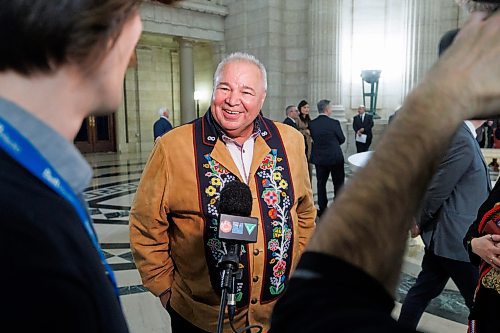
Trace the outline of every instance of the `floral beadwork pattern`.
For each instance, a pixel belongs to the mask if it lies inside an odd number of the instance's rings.
[[[218,262],[227,252],[226,243],[218,238],[218,221],[217,217],[219,213],[217,209],[217,205],[219,201],[221,191],[227,183],[236,180],[236,177],[218,162],[211,158],[209,154],[203,155],[207,162],[202,167],[207,170],[204,176],[208,178],[208,185],[204,190],[205,195],[209,198],[206,208],[209,214],[209,220],[208,227],[210,230],[206,244],[215,262]],[[235,298],[237,302],[241,301],[243,296],[243,284],[241,281],[237,281],[236,286],[236,293]],[[241,246],[241,253],[243,256],[246,252],[245,246]]]
[[[273,295],[278,295],[282,293],[285,287],[286,274],[289,263],[289,253],[292,237],[292,230],[290,226],[290,217],[289,211],[291,204],[289,195],[287,191],[289,184],[283,177],[284,167],[278,164],[284,159],[277,156],[277,149],[272,149],[262,162],[260,166],[260,170],[257,174],[261,180],[263,189],[261,197],[267,206],[267,216],[271,219],[272,232],[268,234],[267,249],[271,251],[271,258],[269,262],[272,268],[272,276],[270,276],[270,283],[269,292]]]
[[[220,196],[220,192],[224,187],[226,183],[233,181],[237,178],[234,175],[230,174],[228,170],[215,160],[211,158],[209,154],[204,155],[204,157],[208,162],[202,165],[206,169],[205,176],[209,178],[209,185],[203,190],[209,199],[207,210],[210,215],[211,222],[209,228],[212,229],[211,235],[206,244],[211,251],[214,259],[218,261],[221,257],[227,253],[225,245],[225,242],[220,241],[216,236],[218,232],[218,222],[217,218],[218,214],[217,205]]]

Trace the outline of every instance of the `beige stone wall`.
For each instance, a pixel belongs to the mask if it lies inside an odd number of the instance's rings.
[[[170,119],[174,126],[180,125],[180,90],[178,45],[174,38],[170,36],[151,34],[145,33],[141,38],[136,49],[137,59],[137,67],[127,71],[124,87],[124,102],[117,114],[117,147],[119,151],[125,152],[151,151],[153,144],[153,124],[158,118],[158,109],[163,106],[170,109]],[[195,82],[196,88],[202,88],[210,94],[212,83],[213,67],[211,46],[205,43],[199,43],[194,46],[194,56]],[[205,111],[208,107],[209,99],[208,98],[200,102],[200,112]]]
[[[176,37],[188,38],[194,42],[193,58],[195,73],[195,90],[205,91],[206,100],[200,100],[200,114],[208,108],[212,87],[212,78],[216,63],[223,56],[235,51],[244,51],[254,54],[263,62],[268,71],[268,97],[263,109],[264,114],[275,120],[283,120],[285,107],[290,104],[296,105],[302,98],[308,100],[315,115],[316,101],[309,96],[310,76],[309,71],[311,48],[310,42],[313,32],[318,43],[334,43],[333,36],[317,37],[322,34],[322,30],[310,31],[311,24],[309,13],[311,2],[300,0],[222,0],[213,1],[189,0],[174,8],[154,3],[145,3],[141,9],[145,30],[138,47],[138,67],[128,71],[125,84],[126,90],[126,101],[117,114],[117,144],[120,151],[150,150],[152,146],[152,125],[158,116],[156,110],[163,104],[173,111],[171,117],[175,126],[180,124],[179,58]],[[436,59],[437,41],[443,32],[457,26],[465,17],[452,0],[341,0],[334,6],[322,9],[333,11],[341,11],[341,50],[331,62],[341,62],[341,102],[345,109],[345,132],[348,142],[345,146],[346,152],[353,152],[351,121],[357,106],[361,101],[361,80],[353,59],[361,53],[373,53],[374,57],[382,50],[391,50],[394,60],[390,69],[383,72],[380,86],[377,112],[382,118],[375,128],[383,128],[385,120],[403,100],[409,82],[416,82]],[[407,45],[420,43],[418,61],[410,61],[413,55],[408,53]],[[407,40],[411,24],[420,22],[422,29],[411,33],[417,40]],[[363,48],[364,42],[371,38],[379,41],[372,47]],[[418,10],[422,13],[415,22],[408,20],[409,15]],[[331,99],[334,104],[333,95],[320,97]],[[376,133],[374,140],[374,147],[378,137]]]

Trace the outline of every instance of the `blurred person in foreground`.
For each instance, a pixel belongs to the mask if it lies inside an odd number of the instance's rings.
[[[276,305],[273,316],[271,332],[415,332],[398,324],[391,316],[394,305],[394,294],[399,278],[409,228],[412,220],[409,216],[415,216],[427,187],[456,131],[465,119],[485,119],[497,115],[500,109],[500,48],[500,14],[489,15],[482,12],[474,12],[454,42],[427,74],[422,82],[407,97],[401,110],[366,166],[357,172],[331,207],[327,210],[297,268],[284,295]]]
[[[0,237],[0,260],[5,268],[0,275],[0,283],[5,287],[2,293],[3,309],[0,315],[2,325],[20,332],[36,331],[51,332],[128,332],[127,326],[120,306],[118,289],[112,271],[106,263],[95,234],[83,198],[83,190],[87,187],[92,176],[91,169],[72,143],[84,119],[90,115],[109,114],[120,106],[124,75],[142,30],[137,0],[65,1],[18,0],[2,2],[0,13],[0,38],[6,46],[0,54],[0,207],[2,226]]]
[[[236,315],[233,325],[239,329],[247,325],[262,325],[267,332],[273,306],[288,284],[288,279],[314,229],[316,214],[304,151],[304,140],[298,131],[285,124],[271,121],[260,114],[267,92],[267,73],[261,62],[251,55],[244,53],[234,53],[225,58],[218,66],[214,75],[214,88],[210,108],[204,116],[191,123],[173,129],[157,141],[142,176],[132,207],[130,218],[130,235],[133,254],[144,284],[161,302],[170,314],[173,332],[212,332],[216,331],[220,300],[220,270],[217,266],[218,261],[226,252],[226,243],[217,238],[220,193],[230,181],[239,180],[249,185],[253,198],[251,216],[259,218],[257,243],[244,246],[241,257],[242,278],[237,285]],[[227,318],[224,325],[224,332],[232,332]]]

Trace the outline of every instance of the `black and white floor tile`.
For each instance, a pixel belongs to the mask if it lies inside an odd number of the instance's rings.
[[[141,154],[95,154],[85,155],[94,170],[94,176],[91,184],[84,193],[102,248],[109,263],[115,272],[119,286],[122,304],[131,332],[144,332],[161,333],[170,332],[170,324],[168,315],[156,298],[142,286],[140,275],[135,268],[130,248],[128,232],[128,220],[131,204],[140,179],[141,174],[147,160],[148,153]],[[467,311],[458,292],[451,289],[444,293],[430,305],[421,322],[421,329],[427,332],[466,332],[466,321]],[[413,275],[403,273],[396,297],[396,306],[394,312],[396,317],[399,310],[400,302],[415,279]],[[333,186],[330,180],[327,186],[329,200],[333,199]],[[315,176],[313,171],[313,189],[315,201],[317,200],[316,191]],[[346,176],[348,182],[351,171],[346,163]]]

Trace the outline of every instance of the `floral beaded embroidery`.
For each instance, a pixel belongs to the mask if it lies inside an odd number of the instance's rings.
[[[217,235],[218,229],[218,223],[217,218],[218,214],[217,205],[220,196],[220,192],[224,187],[226,183],[233,181],[237,178],[234,175],[230,174],[228,170],[215,160],[211,158],[209,154],[204,155],[204,157],[208,163],[203,164],[204,168],[210,170],[205,172],[205,176],[210,179],[209,184],[205,189],[205,193],[210,199],[207,206],[207,210],[211,217],[210,227],[213,231],[212,235]],[[214,258],[218,261],[226,252],[225,243],[214,236],[207,240],[207,245],[210,249]]]
[[[257,174],[261,180],[263,189],[262,198],[267,206],[267,215],[271,220],[272,232],[267,243],[267,249],[271,251],[271,258],[269,262],[272,268],[272,276],[270,276],[270,283],[269,292],[273,295],[278,295],[283,292],[285,285],[288,258],[289,256],[288,251],[290,247],[292,236],[292,231],[289,225],[289,210],[291,205],[289,196],[286,190],[288,189],[288,182],[282,176],[283,166],[278,164],[283,161],[281,157],[277,157],[277,149],[273,149],[265,158],[261,164],[260,170]]]
[[[217,205],[220,196],[220,192],[228,182],[236,180],[236,177],[218,162],[212,159],[208,153],[204,157],[208,163],[202,164],[204,168],[210,170],[205,172],[205,176],[209,179],[208,185],[205,189],[205,193],[209,199],[207,206],[207,210],[210,215],[210,221],[209,228],[211,229],[210,236],[205,244],[210,250],[211,254],[217,263],[227,252],[226,243],[217,238],[218,230],[218,214]],[[243,283],[240,281],[236,281],[236,294],[235,298],[237,302],[241,301],[243,294]],[[246,248],[242,245],[241,253],[242,255],[246,253]]]

